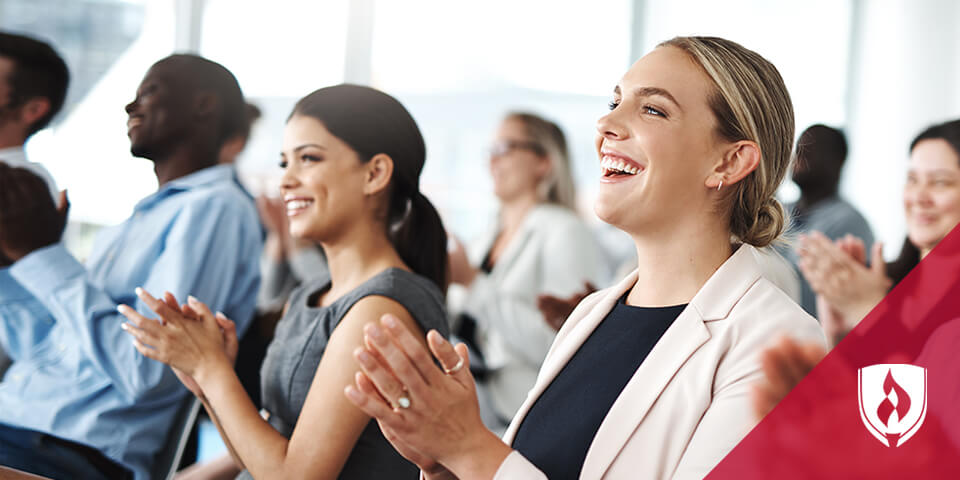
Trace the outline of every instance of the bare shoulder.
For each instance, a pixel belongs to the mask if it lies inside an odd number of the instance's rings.
[[[383,315],[390,314],[398,318],[408,329],[419,337],[424,337],[425,333],[406,308],[396,300],[382,295],[368,295],[354,303],[337,326],[337,330],[343,329],[354,330],[360,333],[367,323],[378,323]]]

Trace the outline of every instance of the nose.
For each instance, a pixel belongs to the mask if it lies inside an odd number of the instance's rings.
[[[908,184],[904,192],[904,201],[907,206],[914,206],[927,207],[933,205],[933,199],[928,186],[923,181],[919,181],[912,185]]]
[[[281,178],[281,187],[280,185],[281,192],[297,187],[299,184],[296,174],[296,161],[288,161],[283,171],[283,174]]]
[[[627,129],[622,121],[620,112],[623,108],[617,108],[598,119],[596,126],[598,135],[603,138],[613,140],[620,140],[625,139],[628,135]]]
[[[135,99],[129,103],[124,107],[125,111],[128,115],[132,114],[136,107],[138,102],[137,99]]]

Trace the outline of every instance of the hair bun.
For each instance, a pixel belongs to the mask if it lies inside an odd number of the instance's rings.
[[[752,223],[740,237],[743,242],[754,246],[760,248],[768,246],[775,242],[784,231],[787,220],[786,212],[780,202],[774,198],[768,198],[756,211],[756,215]]]

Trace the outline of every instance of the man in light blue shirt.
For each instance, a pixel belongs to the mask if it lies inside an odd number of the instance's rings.
[[[132,306],[146,316],[153,314],[133,293],[138,285],[152,292],[169,291],[182,301],[191,294],[238,321],[241,331],[252,317],[259,280],[258,261],[262,240],[254,203],[237,185],[229,166],[216,166],[218,148],[234,133],[243,114],[244,100],[234,76],[220,65],[193,55],[174,55],[158,62],[147,73],[127,109],[132,154],[153,160],[160,189],[137,204],[129,220],[101,232],[86,266],[80,264],[59,244],[10,247],[18,229],[0,228],[0,250],[14,262],[0,287],[0,335],[15,361],[0,385],[0,464],[54,478],[113,478],[133,475],[147,479],[155,457],[167,439],[174,416],[189,394],[167,366],[139,355],[120,326],[124,319],[115,309],[120,303]],[[23,338],[21,327],[46,323],[50,330]],[[104,172],[104,195],[112,182],[123,181]]]

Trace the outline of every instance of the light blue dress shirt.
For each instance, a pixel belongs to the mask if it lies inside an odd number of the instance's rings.
[[[237,322],[242,333],[252,318],[259,281],[258,262],[263,240],[254,204],[235,182],[230,167],[216,165],[168,183],[135,207],[133,216],[120,225],[101,231],[85,268],[59,244],[37,250],[0,273],[0,341],[15,361],[0,384],[0,423],[47,433],[91,446],[134,471],[138,479],[147,478],[154,456],[164,443],[177,409],[189,393],[165,364],[143,357],[132,345],[132,338],[119,327],[126,319],[116,312],[117,303],[129,304],[151,319],[156,316],[135,296],[134,290],[138,285],[157,296],[168,290],[183,302],[191,294]]]

